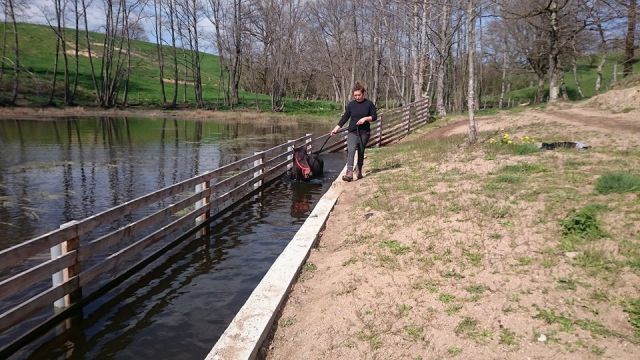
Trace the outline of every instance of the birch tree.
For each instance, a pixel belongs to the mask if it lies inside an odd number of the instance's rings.
[[[476,10],[475,0],[468,0],[467,5],[467,43],[468,59],[467,63],[468,69],[468,88],[467,103],[469,122],[467,143],[474,144],[477,140],[477,130],[475,118],[475,64],[474,56],[475,52],[475,46]]]

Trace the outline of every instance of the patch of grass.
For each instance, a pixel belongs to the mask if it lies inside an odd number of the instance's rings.
[[[510,153],[517,155],[527,155],[539,152],[540,150],[536,145],[532,144],[511,144],[507,146],[506,147]]]
[[[463,349],[457,346],[452,346],[447,349],[447,353],[452,356],[456,356],[461,354]]]
[[[595,187],[597,192],[602,194],[634,192],[640,192],[640,175],[628,172],[607,172],[598,178]]]
[[[624,240],[620,242],[620,253],[624,255],[627,259],[626,264],[633,269],[640,272],[640,242],[628,240]]]
[[[383,344],[382,340],[380,338],[378,333],[370,331],[369,331],[362,330],[355,334],[357,338],[362,341],[366,341],[369,345],[371,348],[375,350],[380,348]]]
[[[278,325],[281,327],[287,327],[292,325],[296,323],[296,319],[293,317],[289,317],[285,318],[281,318],[278,322]]]
[[[483,285],[479,284],[475,284],[477,285],[472,285],[465,287],[465,290],[470,293],[473,294],[483,294],[487,289],[488,288]]]
[[[590,298],[597,301],[602,302],[608,302],[610,299],[609,295],[604,291],[600,289],[596,289],[598,290],[595,290],[590,294]]]
[[[603,251],[597,250],[587,250],[582,253],[575,258],[575,264],[588,270],[595,274],[602,272],[610,272],[616,270],[618,267],[615,261],[609,259]]]
[[[465,276],[454,270],[449,270],[441,273],[441,276],[447,278],[453,278],[457,280],[460,280],[465,278]]]
[[[538,313],[532,317],[536,319],[544,320],[543,321],[548,324],[559,324],[562,330],[566,332],[570,332],[574,331],[574,324],[572,320],[560,314],[556,314],[553,310],[549,310],[537,308]]]
[[[635,330],[635,337],[640,340],[640,298],[636,298],[628,300],[624,310],[629,316],[628,322],[632,325]]]
[[[577,288],[577,281],[571,278],[561,278],[557,280],[558,284],[556,288],[560,290],[570,290],[575,291]]]
[[[377,254],[376,259],[380,267],[395,269],[399,267],[399,263],[397,257],[385,254]]]
[[[352,293],[356,290],[357,290],[357,286],[355,282],[350,282],[348,283],[344,283],[342,284],[342,288],[337,294],[338,296],[343,295],[351,294]]]
[[[434,293],[438,292],[438,288],[436,283],[426,280],[422,280],[424,281],[418,281],[412,284],[412,288],[417,290],[420,289],[426,289],[429,293]]]
[[[412,306],[405,304],[398,304],[396,305],[396,309],[398,312],[399,316],[403,317],[407,315],[408,315],[412,308]]]
[[[593,345],[591,348],[591,352],[595,355],[599,356],[603,356],[605,354],[606,350],[606,348],[604,347],[598,347],[597,345]]]
[[[502,344],[509,346],[513,346],[518,345],[518,340],[517,336],[515,332],[507,328],[503,328],[500,333],[499,343]]]
[[[448,208],[449,212],[458,213],[460,212],[462,208],[461,205],[456,202],[451,202]]]
[[[590,332],[593,336],[597,335],[605,337],[616,334],[610,330],[600,323],[594,320],[588,319],[580,319],[575,321],[576,325],[582,329]]]
[[[449,305],[445,311],[448,315],[451,315],[459,312],[463,307],[463,305],[461,304],[451,304],[453,305]]]
[[[404,326],[403,330],[409,337],[415,341],[418,341],[424,339],[424,332],[423,328],[415,325],[406,325],[408,326]]]
[[[501,171],[507,173],[526,174],[530,174],[542,172],[547,172],[546,168],[542,165],[533,163],[529,163],[523,162],[525,163],[521,163],[514,165],[508,165],[502,168]]]
[[[520,257],[516,260],[518,261],[517,265],[520,266],[527,266],[532,264],[533,262],[533,258],[526,256],[522,256],[524,257]]]
[[[411,251],[411,246],[403,245],[399,242],[395,240],[385,240],[380,242],[380,247],[387,248],[391,251],[392,254],[397,255],[401,255]]]
[[[574,209],[570,211],[566,218],[560,221],[563,237],[576,237],[580,239],[585,239],[589,240],[601,238],[606,235],[601,229],[597,217],[597,213],[605,208],[601,205],[588,205],[577,211]]]
[[[446,304],[450,303],[454,301],[455,301],[456,297],[453,295],[445,293],[441,293],[438,299],[442,302]]]
[[[497,183],[501,183],[512,184],[520,183],[523,179],[519,174],[507,173],[503,173],[505,174],[500,174],[493,180]]]
[[[355,256],[353,256],[347,260],[341,264],[343,265],[341,266],[348,266],[354,264],[358,261],[358,258]]]
[[[303,271],[310,272],[316,271],[318,266],[311,262],[306,262],[303,267]]]
[[[455,334],[459,336],[469,336],[477,332],[478,320],[468,317],[464,317],[456,326],[454,330]]]
[[[463,254],[467,259],[471,265],[475,266],[479,266],[481,263],[483,258],[483,254],[478,252],[473,252],[465,250],[464,249]]]

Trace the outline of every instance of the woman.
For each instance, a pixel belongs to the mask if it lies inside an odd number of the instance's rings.
[[[376,108],[373,102],[365,98],[365,88],[357,81],[352,90],[353,100],[347,105],[346,109],[339,122],[331,132],[331,136],[335,135],[345,123],[349,120],[347,140],[347,169],[346,174],[341,178],[345,181],[353,181],[353,167],[355,152],[357,148],[358,152],[356,174],[357,180],[363,177],[362,172],[362,168],[364,161],[364,150],[370,137],[370,123],[377,119]]]

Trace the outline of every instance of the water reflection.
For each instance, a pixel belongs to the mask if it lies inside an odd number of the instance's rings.
[[[259,123],[194,121],[171,119],[141,119],[100,117],[96,118],[38,121],[34,120],[0,120],[0,227],[0,250],[53,229],[70,220],[83,218],[134,198],[193,176],[200,172],[215,168],[309,132],[321,133],[326,131],[327,125],[313,122],[286,123],[263,120]]]

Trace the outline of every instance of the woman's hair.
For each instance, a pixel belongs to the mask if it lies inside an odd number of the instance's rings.
[[[366,92],[365,88],[360,82],[356,82],[352,89],[352,92],[359,91],[364,94]]]

